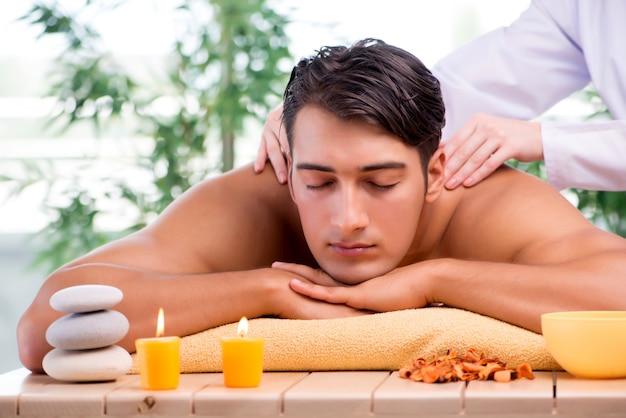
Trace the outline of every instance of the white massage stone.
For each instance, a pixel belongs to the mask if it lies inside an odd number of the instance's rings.
[[[112,345],[104,348],[89,350],[66,350],[55,348],[46,355],[43,360],[43,369],[50,376],[59,380],[71,382],[86,382],[109,381],[114,380],[128,373],[132,365],[132,359],[129,353],[122,348],[116,345]]]
[[[60,318],[51,324],[46,331],[46,339],[50,345],[54,347],[69,350],[75,350],[99,348],[114,344],[121,340],[127,333],[129,329],[129,321],[124,315],[117,311],[113,310],[102,310],[100,311],[68,314]]]
[[[120,302],[123,297],[122,291],[116,287],[105,285],[88,284],[69,287],[56,292],[50,299],[50,304],[52,308],[58,311],[72,313],[85,312],[101,310],[111,308]]]

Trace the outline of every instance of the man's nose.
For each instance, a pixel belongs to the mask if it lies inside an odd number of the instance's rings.
[[[335,212],[333,216],[333,226],[339,229],[342,233],[347,234],[351,233],[357,230],[365,228],[369,222],[369,218],[363,198],[359,196],[358,192],[352,188],[346,188],[338,197]]]

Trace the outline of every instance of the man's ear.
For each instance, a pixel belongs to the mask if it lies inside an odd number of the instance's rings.
[[[292,175],[293,163],[292,159],[291,154],[289,151],[287,154],[286,152],[287,168],[287,182],[290,194],[293,201],[295,202],[295,201],[292,182]]]
[[[436,200],[441,193],[444,186],[444,170],[446,159],[442,149],[438,149],[429,160],[427,171],[427,175],[428,177],[426,194],[425,199],[428,202],[432,202]]]

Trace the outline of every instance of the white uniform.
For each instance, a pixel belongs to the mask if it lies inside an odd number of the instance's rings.
[[[626,0],[533,0],[526,11],[512,24],[479,37],[445,57],[432,70],[441,82],[447,114],[447,125],[444,131],[444,141],[456,132],[473,114],[480,112],[519,119],[531,120],[537,117],[562,99],[592,82],[615,120],[600,122],[542,122],[543,149],[549,182],[558,189],[570,187],[604,190],[626,190]]]

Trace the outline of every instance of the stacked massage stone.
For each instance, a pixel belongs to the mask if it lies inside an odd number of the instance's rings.
[[[116,345],[129,331],[129,322],[123,314],[111,308],[122,300],[124,294],[117,288],[104,285],[81,285],[65,288],[55,293],[50,300],[50,304],[53,309],[67,314],[50,325],[46,332],[46,341],[55,348],[44,357],[43,364],[44,371],[50,376],[59,380],[71,382],[93,382],[114,380],[128,372],[132,365],[131,356],[126,350]]]

